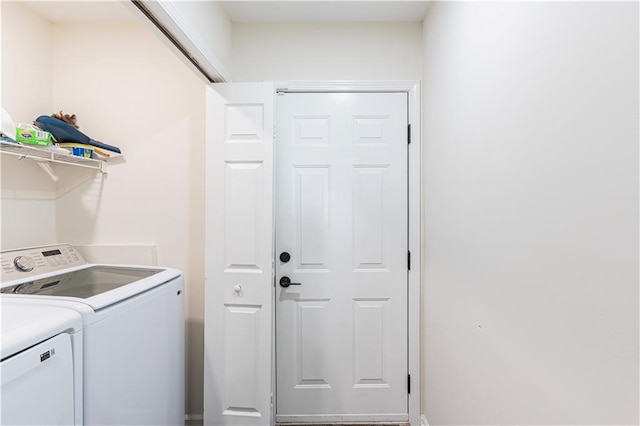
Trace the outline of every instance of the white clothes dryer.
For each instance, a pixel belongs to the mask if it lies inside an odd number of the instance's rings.
[[[73,310],[63,308],[31,305],[20,301],[13,301],[3,298],[0,302],[1,329],[0,364],[0,425],[82,425],[82,319],[79,313]]]
[[[65,307],[74,310],[81,314],[83,325],[83,424],[88,425],[176,425],[184,423],[184,352],[184,280],[181,272],[175,269],[156,267],[88,264],[71,245],[62,244],[51,246],[5,251],[0,254],[2,281],[0,292],[3,298],[26,300],[33,305]]]

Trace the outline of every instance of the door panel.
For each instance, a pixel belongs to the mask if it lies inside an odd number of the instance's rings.
[[[299,227],[296,231],[299,240],[296,245],[297,251],[293,259],[297,262],[296,269],[317,270],[327,270],[326,261],[328,257],[329,217],[328,191],[329,187],[329,167],[322,166],[318,167],[294,167],[296,183],[294,199],[296,211],[296,217]]]
[[[345,420],[382,421],[408,420],[407,370],[407,95],[403,93],[291,93],[278,96],[276,159],[276,282],[285,275],[298,285],[276,288],[277,420],[283,422],[305,421],[320,422]],[[290,262],[282,262],[277,257],[283,251],[291,254]]]
[[[242,273],[248,271],[262,272],[260,263],[260,240],[264,233],[261,220],[263,196],[262,191],[264,183],[262,176],[262,163],[256,162],[226,162],[224,166],[224,213],[225,217],[224,238],[225,271]]]
[[[385,243],[384,202],[384,185],[387,166],[376,166],[370,167],[358,166],[353,168],[353,180],[352,184],[353,190],[353,248],[354,270],[359,271],[370,269],[377,269],[388,271],[386,263],[388,247]]]
[[[204,425],[216,425],[263,426],[271,423],[272,361],[272,275],[273,241],[272,190],[273,186],[272,161],[273,102],[274,90],[271,83],[226,83],[213,85],[207,88],[207,185],[205,313]]]
[[[261,306],[247,306],[227,304],[224,311],[223,320],[227,325],[224,330],[225,336],[224,340],[225,344],[219,349],[224,352],[224,364],[226,368],[224,374],[224,384],[238,383],[242,386],[229,386],[228,390],[223,394],[223,415],[262,416],[257,407],[261,405],[259,389],[254,386],[255,381],[261,374],[259,340]]]

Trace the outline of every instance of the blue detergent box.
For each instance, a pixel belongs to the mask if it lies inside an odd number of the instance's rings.
[[[72,150],[72,154],[75,156],[86,158],[93,158],[93,149],[86,148],[80,147],[73,147]]]

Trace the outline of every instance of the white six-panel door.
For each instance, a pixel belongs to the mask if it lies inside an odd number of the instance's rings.
[[[205,308],[204,425],[229,425],[248,426],[269,425],[271,421],[272,364],[273,224],[273,144],[274,88],[272,83],[214,84],[207,88],[206,190]]]
[[[276,299],[277,421],[282,422],[376,421],[408,421],[407,365],[407,248],[408,217],[407,194],[407,93],[288,93],[278,95],[276,159]],[[277,285],[284,276],[294,283],[288,287]],[[284,251],[291,257],[285,262],[279,259]]]

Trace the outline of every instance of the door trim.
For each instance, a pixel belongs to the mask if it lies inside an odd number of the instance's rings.
[[[408,121],[410,125],[410,136],[408,168],[409,183],[408,228],[408,241],[412,260],[408,280],[408,372],[413,381],[408,399],[409,421],[412,426],[420,426],[421,379],[420,368],[420,351],[421,347],[420,330],[421,270],[422,259],[421,244],[422,235],[421,228],[421,211],[422,207],[421,190],[422,175],[421,162],[421,115],[420,82],[416,80],[401,81],[393,80],[365,81],[342,80],[338,81],[287,81],[275,82],[275,92],[294,93],[306,92],[310,93],[361,92],[389,92],[408,93]],[[272,360],[272,424],[275,424],[275,403],[276,399],[275,380],[275,356]],[[272,329],[272,342],[275,349],[275,323]],[[273,296],[273,312],[275,312],[276,297]],[[276,98],[276,112],[278,107]]]

